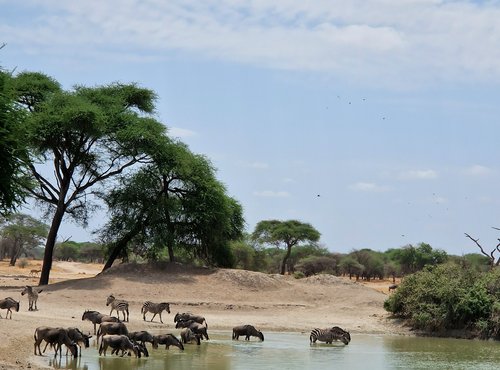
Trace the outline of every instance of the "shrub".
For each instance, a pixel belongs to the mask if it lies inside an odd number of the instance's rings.
[[[23,268],[27,267],[28,265],[29,267],[29,262],[25,259],[20,259],[17,263],[18,267]]]
[[[390,296],[384,303],[384,308],[395,315],[406,319],[413,328],[432,332],[450,329],[473,329],[482,337],[499,335],[500,331],[500,302],[497,298],[500,294],[499,269],[494,270],[483,273],[477,270],[465,269],[456,264],[443,264],[445,265],[430,266],[414,274],[407,276],[401,283],[395,293]]]

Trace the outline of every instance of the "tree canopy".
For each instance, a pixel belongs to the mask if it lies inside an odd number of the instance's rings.
[[[54,248],[58,231],[65,213],[84,226],[95,205],[92,201],[92,196],[100,190],[99,186],[137,164],[148,160],[151,154],[158,147],[158,143],[167,139],[164,126],[153,118],[155,94],[150,90],[141,88],[134,84],[123,84],[117,83],[89,88],[80,86],[68,91],[63,90],[55,80],[40,73],[25,72],[15,77],[12,82],[13,93],[19,105],[24,107],[26,114],[23,123],[29,156],[26,175],[31,178],[35,186],[26,188],[30,195],[46,206],[47,211],[53,216],[45,247],[43,266],[39,284],[48,284]]]
[[[228,242],[240,238],[243,227],[242,209],[238,202],[226,195],[226,189],[215,177],[215,172],[211,164],[205,157],[193,154],[183,143],[169,142],[160,147],[153,157],[153,162],[130,175],[121,177],[120,184],[108,193],[105,198],[112,215],[102,234],[104,240],[112,241],[110,253],[105,269],[110,267],[116,257],[127,252],[128,246],[135,245],[141,246],[138,252],[152,259],[157,259],[166,247],[170,261],[174,261],[176,253],[188,254],[192,258],[199,258],[210,264],[222,266],[233,266]]]
[[[286,251],[280,267],[280,273],[285,275],[287,261],[291,254],[292,247],[302,242],[315,242],[319,240],[320,234],[314,227],[307,223],[303,223],[296,220],[281,221],[277,220],[266,220],[258,222],[252,235],[252,239],[260,243],[273,245],[277,247],[285,247]]]

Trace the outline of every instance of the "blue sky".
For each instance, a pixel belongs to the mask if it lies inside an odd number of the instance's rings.
[[[118,81],[134,82],[158,92],[157,116],[169,129],[170,135],[181,138],[195,152],[204,154],[212,160],[229,193],[243,204],[248,232],[262,219],[297,219],[310,223],[322,233],[321,243],[333,252],[345,252],[362,248],[382,250],[423,242],[457,255],[478,251],[464,235],[464,231],[478,238],[488,251],[496,245],[500,233],[491,227],[499,227],[500,123],[500,1],[379,0],[323,1],[160,0],[0,1],[0,42],[8,44],[0,53],[0,65],[7,69],[41,71],[52,76],[69,89],[76,84],[92,86]],[[60,239],[70,237],[78,241],[92,239],[90,231],[105,221],[105,213],[99,212],[88,230],[66,222],[60,231]]]

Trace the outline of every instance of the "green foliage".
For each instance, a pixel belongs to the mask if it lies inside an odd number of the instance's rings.
[[[10,265],[14,266],[17,260],[23,253],[26,254],[41,244],[46,237],[49,227],[31,216],[20,213],[16,213],[8,216],[5,221],[0,230],[1,236],[11,240],[10,257]]]
[[[407,320],[416,329],[420,329],[431,332],[455,329],[465,329],[476,328],[483,337],[486,329],[491,330],[495,325],[495,309],[500,293],[500,268],[483,273],[465,268],[453,263],[433,266],[429,266],[421,271],[407,276],[402,282],[399,287],[384,303],[385,309],[390,312]]]
[[[67,261],[72,260],[72,261],[89,262],[102,262],[104,255],[104,247],[97,243],[88,242],[84,242],[66,241],[67,242],[57,243],[55,248],[54,255],[56,259]]]
[[[302,242],[315,242],[319,240],[320,234],[316,229],[309,224],[294,220],[283,221],[275,220],[266,220],[258,222],[252,235],[252,239],[256,242],[265,245],[273,245],[277,247],[284,246],[286,250],[281,264],[280,273],[284,274],[286,270],[288,258],[290,257],[292,248]]]
[[[320,273],[327,273],[331,274],[335,273],[336,263],[337,263],[336,259],[330,256],[310,256],[300,260],[296,267],[297,270],[303,273],[306,277]]]
[[[96,206],[93,200],[99,185],[121,174],[127,169],[149,160],[162,144],[168,140],[165,127],[151,116],[154,110],[155,93],[134,84],[113,84],[88,88],[80,86],[65,92],[55,80],[41,73],[25,72],[10,79],[9,84],[12,95],[24,113],[22,124],[26,148],[29,155],[23,161],[26,176],[37,186],[24,185],[25,190],[47,209],[52,216],[51,231],[47,240],[40,284],[47,284],[58,230],[65,215],[69,215],[78,223],[86,225],[89,216]],[[47,170],[47,165],[52,166],[52,170]]]
[[[158,260],[165,257],[165,249],[170,260],[174,261],[176,255],[184,257],[192,262],[196,260],[213,266],[232,267],[236,262],[229,242],[241,239],[244,222],[242,207],[237,201],[226,194],[226,189],[215,177],[215,169],[205,157],[193,154],[186,146],[180,143],[164,141],[157,149],[153,162],[121,178],[119,184],[104,196],[112,217],[101,232],[104,242],[111,243],[110,256],[115,247],[123,249],[118,256],[124,258],[127,254],[127,249],[149,260]]]
[[[391,249],[386,252],[386,254],[391,260],[396,261],[400,264],[402,273],[404,274],[413,273],[422,269],[428,265],[435,265],[447,262],[448,256],[444,250],[434,250],[428,243],[420,243],[415,248],[412,244],[399,249]]]
[[[26,145],[24,138],[24,130],[21,124],[23,113],[15,104],[15,100],[8,85],[12,78],[0,69],[0,177],[0,215],[6,215],[15,210],[16,207],[23,202],[26,195],[24,187],[28,187],[28,183],[23,175],[23,162],[27,158]]]

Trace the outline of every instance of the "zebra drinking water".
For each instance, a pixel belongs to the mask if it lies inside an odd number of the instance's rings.
[[[322,329],[316,328],[311,331],[310,338],[310,343],[316,343],[316,341],[326,342],[324,343],[330,344],[334,341],[340,340],[346,345],[348,345],[350,340],[350,334],[347,332],[341,329],[343,331],[335,330],[331,330],[334,328],[328,328]]]
[[[116,310],[118,318],[120,317],[119,314],[120,310],[122,312],[124,317],[123,321],[129,322],[129,304],[127,301],[123,300],[117,299],[112,295],[111,295],[107,297],[106,306],[107,306],[111,305],[111,310],[109,315],[111,315],[114,310]]]
[[[32,286],[25,286],[25,287],[21,293],[21,295],[25,295],[26,294],[28,295],[29,305],[29,311],[32,311],[37,310],[37,304],[38,294],[44,290],[40,290],[38,291],[34,290]]]
[[[145,301],[141,309],[141,313],[143,313],[143,320],[146,321],[145,313],[149,312],[153,313],[153,317],[151,318],[151,322],[153,321],[154,317],[158,314],[159,314],[160,322],[163,323],[161,316],[162,311],[167,311],[167,313],[170,313],[169,303],[164,302],[160,303],[154,303],[150,301]]]

